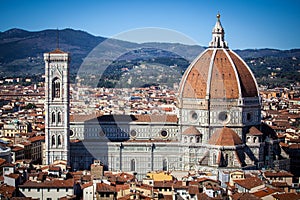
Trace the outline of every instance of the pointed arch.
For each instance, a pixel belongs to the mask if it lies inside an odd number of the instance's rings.
[[[52,99],[56,98],[60,98],[61,94],[61,84],[60,79],[56,77],[56,79],[55,77],[52,81]]]
[[[130,171],[136,171],[136,163],[135,159],[132,159],[130,162]]]
[[[51,115],[51,120],[52,124],[55,124],[56,120],[56,117],[55,112],[52,112]]]
[[[215,153],[213,153],[213,164],[214,166],[217,162],[217,157]]]
[[[61,135],[58,135],[57,141],[57,145],[60,146],[62,145],[62,142]]]
[[[168,169],[168,160],[167,159],[163,159],[163,171],[167,171]]]
[[[60,123],[58,124],[62,123],[61,112],[58,112],[57,115],[57,123]]]
[[[56,145],[55,140],[55,135],[52,135],[51,140],[51,146],[55,146]]]
[[[228,166],[229,162],[229,156],[227,152],[225,155],[225,166]]]

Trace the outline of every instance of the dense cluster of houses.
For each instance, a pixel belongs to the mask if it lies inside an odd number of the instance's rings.
[[[43,165],[45,148],[44,123],[44,93],[43,84],[24,86],[10,83],[0,85],[0,185],[0,194],[2,198],[17,199],[103,199],[226,199],[300,199],[299,178],[300,174],[300,131],[299,127],[300,121],[300,98],[294,97],[300,94],[295,91],[288,91],[284,89],[268,90],[261,90],[263,121],[274,129],[281,140],[280,144],[291,161],[290,165],[291,171],[272,171],[268,169],[257,171],[227,171],[222,170],[217,174],[211,174],[207,172],[191,171],[168,171],[150,172],[141,180],[137,180],[134,173],[124,172],[105,171],[100,161],[96,161],[91,166],[89,171],[72,171],[66,163],[60,160],[50,165]],[[85,113],[88,104],[90,110],[95,111],[103,115],[108,114],[129,113],[148,114],[156,112],[163,112],[169,114],[176,113],[176,94],[172,90],[155,87],[127,89],[109,89],[101,88],[95,89],[74,87],[70,90],[72,95],[71,108],[71,114]],[[85,105],[80,102],[90,102]]]

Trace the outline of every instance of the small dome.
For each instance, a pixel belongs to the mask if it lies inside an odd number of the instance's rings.
[[[186,129],[183,133],[183,135],[190,135],[191,136],[202,135],[198,129],[193,126],[190,126],[190,127]]]
[[[237,134],[236,132],[229,128],[225,127],[216,130],[212,135],[208,143],[212,145],[225,146],[233,146],[243,144],[242,140],[240,138]]]

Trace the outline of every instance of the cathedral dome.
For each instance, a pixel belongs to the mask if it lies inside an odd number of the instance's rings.
[[[209,47],[194,60],[188,68],[182,78],[180,85],[179,92],[180,98],[212,99],[239,99],[247,97],[258,97],[257,83],[250,69],[244,61],[236,53],[229,49],[227,43],[224,39],[224,35],[225,33],[220,21],[220,16],[218,13],[216,24],[212,31],[212,40],[209,45]]]

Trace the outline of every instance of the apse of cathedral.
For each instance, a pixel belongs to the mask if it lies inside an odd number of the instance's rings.
[[[168,171],[179,170],[216,171],[220,169],[233,170],[241,169],[246,170],[277,167],[281,168],[288,167],[285,161],[281,156],[277,138],[275,132],[265,125],[261,124],[261,104],[257,84],[254,76],[247,64],[233,51],[229,47],[224,37],[225,33],[218,13],[216,23],[212,31],[212,38],[208,48],[197,57],[190,65],[185,72],[180,83],[178,99],[178,115],[106,115],[90,118],[86,116],[77,117],[69,115],[69,99],[67,94],[69,90],[68,66],[69,60],[68,54],[61,52],[51,52],[44,55],[46,63],[46,106],[47,110],[46,123],[46,150],[49,164],[58,159],[68,160],[73,169],[88,169],[94,160],[100,160],[108,170],[134,172],[143,177],[148,171],[161,170]]]

